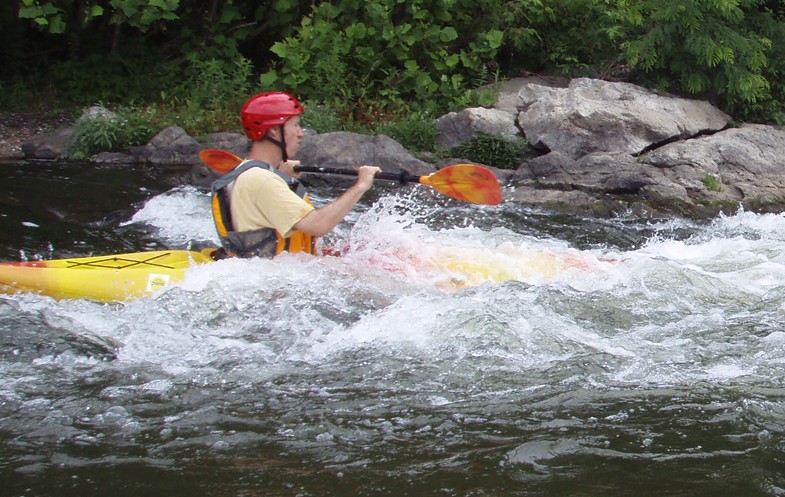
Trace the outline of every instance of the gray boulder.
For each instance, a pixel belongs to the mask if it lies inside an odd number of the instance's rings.
[[[363,165],[372,165],[380,167],[383,171],[396,172],[404,171],[416,175],[426,175],[435,171],[435,167],[416,158],[399,143],[386,135],[370,136],[347,132],[334,132],[330,133],[305,135],[302,146],[295,158],[301,161],[304,165],[337,168],[351,168]]]
[[[730,121],[730,117],[707,102],[665,96],[628,83],[618,83],[583,78],[573,80],[567,88],[557,88],[535,84],[525,84],[518,93],[520,113],[517,120],[530,144],[540,149],[559,152],[563,155],[575,159],[594,152],[623,152],[635,154],[669,140],[688,138],[705,132],[722,130]]]
[[[225,150],[244,158],[250,150],[250,141],[243,133],[227,132],[209,133],[205,138],[204,143],[205,148],[215,148]]]
[[[754,124],[748,124],[740,127],[726,130],[716,134],[668,145],[644,155],[640,159],[641,163],[660,171],[662,178],[659,183],[666,186],[673,184],[684,188],[692,200],[697,203],[716,202],[781,203],[785,195],[785,131],[771,126]]]
[[[475,138],[482,134],[498,137],[510,141],[521,139],[521,133],[516,124],[514,114],[505,110],[480,108],[470,108],[457,112],[451,112],[436,120],[435,125],[439,132],[437,139],[437,145],[443,149],[450,149]]]
[[[622,152],[589,154],[578,159],[573,159],[558,152],[554,152],[529,161],[517,170],[513,179],[528,180],[546,188],[566,191],[575,189],[606,194],[619,194],[638,193],[642,187],[656,184],[663,174],[658,170],[648,167],[630,155]]]
[[[40,160],[54,160],[63,157],[73,138],[73,128],[68,128],[58,132],[54,135],[38,135],[30,138],[21,145],[21,151],[25,158]]]
[[[130,152],[144,162],[161,165],[182,164],[195,164],[199,162],[198,156],[198,152],[204,148],[196,139],[188,135],[183,128],[176,126],[171,126],[161,131],[147,144],[141,147],[135,148]]]

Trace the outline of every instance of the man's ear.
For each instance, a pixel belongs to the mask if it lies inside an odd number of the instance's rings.
[[[280,140],[281,136],[280,135],[280,126],[273,126],[268,129],[266,135],[273,139],[278,140]]]

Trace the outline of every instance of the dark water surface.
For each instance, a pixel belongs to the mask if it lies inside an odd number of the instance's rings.
[[[165,169],[136,166],[96,166],[89,164],[66,164],[50,162],[0,164],[4,186],[0,198],[0,229],[3,233],[0,249],[4,260],[20,259],[20,251],[39,253],[50,250],[56,258],[86,255],[99,251],[120,252],[140,248],[139,238],[144,238],[143,232],[119,237],[116,232],[120,221],[129,218],[142,201],[169,188],[166,184],[174,173]]]
[[[379,188],[331,238],[353,248],[348,257],[229,261],[194,268],[183,286],[123,305],[25,295],[0,296],[0,496],[320,496],[324,495],[533,496],[785,496],[785,251],[785,217],[742,212],[702,223],[679,220],[589,220],[524,209],[511,203],[494,208],[458,204],[422,189]],[[52,258],[215,243],[205,191],[165,185],[169,172],[140,167],[5,163],[0,201],[0,249],[5,260]],[[466,263],[476,273],[492,265],[505,271],[507,281],[454,288]],[[545,275],[540,254],[568,254],[588,262]],[[316,191],[316,201],[330,199],[336,192]],[[529,268],[532,277],[511,278]]]

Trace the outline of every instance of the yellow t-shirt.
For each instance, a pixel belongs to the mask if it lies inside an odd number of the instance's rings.
[[[294,225],[315,209],[315,208],[292,191],[284,180],[274,172],[258,167],[254,167],[243,173],[236,179],[230,187],[230,206],[234,229],[238,231],[250,231],[262,228],[273,228],[284,237],[291,235]]]

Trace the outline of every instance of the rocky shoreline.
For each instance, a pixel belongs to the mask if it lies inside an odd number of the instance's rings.
[[[491,108],[471,108],[437,118],[438,143],[446,150],[484,134],[507,140],[527,139],[532,153],[514,170],[494,169],[505,189],[504,201],[573,214],[597,217],[625,216],[705,218],[744,209],[762,212],[783,212],[785,206],[785,132],[781,127],[757,124],[734,124],[732,118],[707,102],[660,94],[631,84],[581,78],[561,83],[521,78],[501,85],[496,104]],[[450,164],[469,161],[459,157],[431,164],[417,158],[398,143],[385,135],[371,136],[338,132],[321,134],[307,133],[297,158],[307,164],[343,169],[365,163],[377,165],[386,171],[424,175]],[[190,167],[190,173],[183,176],[182,181],[204,187],[214,179],[214,174],[199,161],[198,152],[205,148],[220,148],[243,156],[249,145],[242,133],[214,133],[198,140],[176,126],[162,131],[146,145],[130,149],[127,154],[103,153],[92,158],[97,163],[145,163],[160,167],[174,165]],[[69,136],[67,130],[49,136],[39,134],[20,145],[24,158],[57,159]],[[18,138],[25,132],[39,131],[40,121],[33,120],[15,128]],[[12,140],[6,140],[15,157],[19,152]],[[48,131],[56,128],[47,120]]]
[[[36,112],[0,112],[0,160],[18,160],[26,158],[21,148],[23,144],[35,136],[55,134],[59,131],[73,125],[75,119],[66,113],[53,113],[49,111],[38,111]]]

